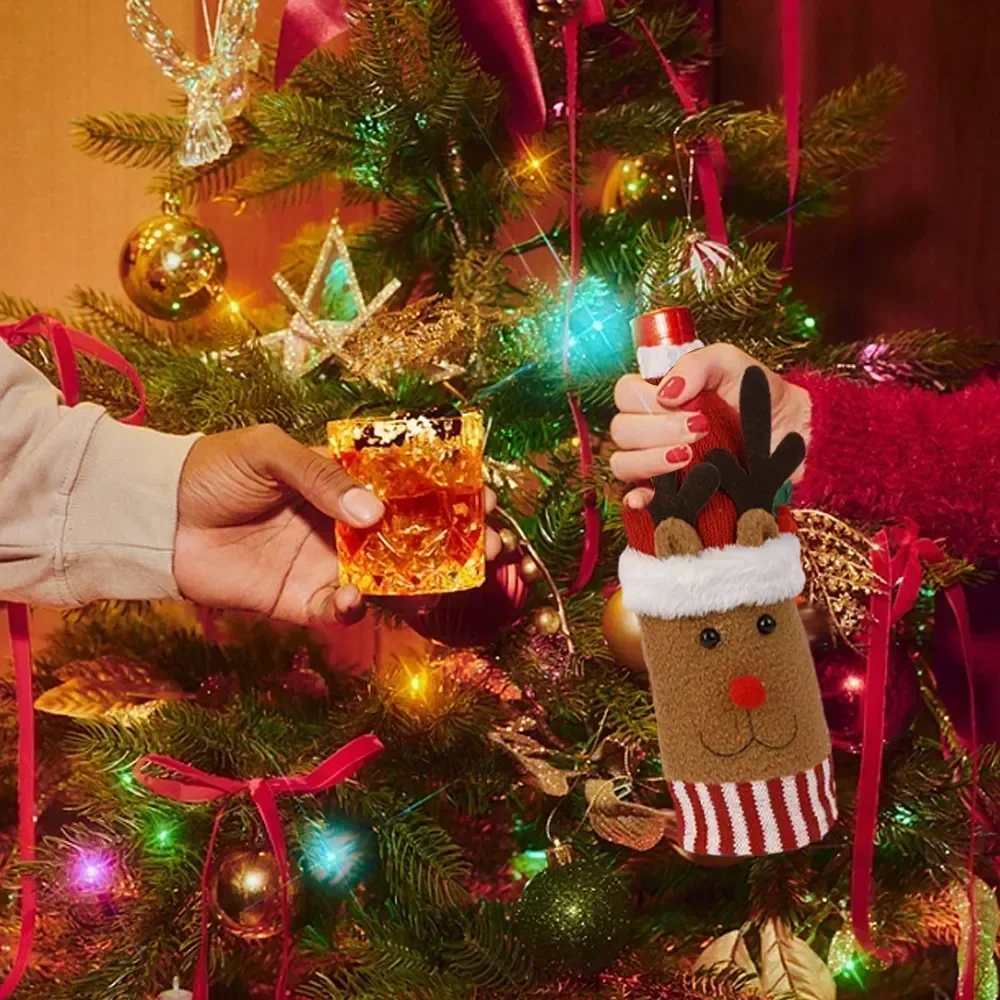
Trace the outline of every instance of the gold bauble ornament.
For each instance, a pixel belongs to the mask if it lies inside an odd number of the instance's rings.
[[[642,671],[646,669],[643,652],[640,626],[638,616],[624,606],[621,588],[609,597],[604,610],[602,621],[603,634],[608,645],[617,661],[636,671]]]
[[[264,939],[279,933],[281,926],[281,879],[276,859],[271,852],[236,848],[224,854],[216,870],[211,889],[212,907],[221,925],[236,936],[248,940]],[[288,887],[290,906],[294,901],[296,881],[290,879]]]
[[[536,0],[536,7],[539,14],[551,23],[560,24],[576,16],[582,6],[582,0]]]
[[[141,311],[156,319],[170,321],[184,321],[199,315],[222,295],[227,269],[225,255],[215,233],[192,218],[180,213],[178,200],[171,196],[165,196],[162,213],[138,225],[125,240],[119,257],[119,274],[125,294]]]
[[[530,583],[534,582],[541,578],[542,574],[541,570],[536,560],[530,555],[525,555],[520,562],[519,567],[519,573],[523,580]]]
[[[535,627],[541,634],[548,635],[553,635],[557,633],[561,630],[561,622],[560,617],[556,609],[548,606],[544,606],[535,610],[532,615],[532,620]]]
[[[499,532],[499,534],[504,552],[511,553],[518,547],[519,539],[516,532],[509,528],[502,528]]]

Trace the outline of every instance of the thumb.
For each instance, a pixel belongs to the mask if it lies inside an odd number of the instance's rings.
[[[319,454],[299,443],[276,427],[267,446],[264,459],[264,472],[292,488],[316,508],[327,515],[356,527],[368,527],[379,521],[385,510],[380,500],[354,480],[336,461]]]
[[[682,408],[702,391],[714,391],[730,404],[737,405],[740,382],[745,369],[755,363],[752,357],[730,344],[714,344],[683,355],[670,370],[658,387],[657,400],[660,406],[670,409]]]

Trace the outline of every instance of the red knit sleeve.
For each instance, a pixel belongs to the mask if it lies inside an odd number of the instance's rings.
[[[811,432],[804,477],[793,494],[797,506],[817,506],[848,518],[887,522],[906,516],[914,518],[925,536],[942,539],[949,554],[974,559],[1000,555],[1000,381],[983,375],[958,392],[946,394],[893,384],[863,385],[806,371],[791,372],[788,380],[809,390],[812,405]]]

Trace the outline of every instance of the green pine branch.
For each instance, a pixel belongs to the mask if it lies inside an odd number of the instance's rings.
[[[73,134],[77,147],[87,154],[113,164],[130,167],[165,167],[174,159],[181,146],[186,128],[185,117],[112,111],[101,115],[90,115],[73,122]]]

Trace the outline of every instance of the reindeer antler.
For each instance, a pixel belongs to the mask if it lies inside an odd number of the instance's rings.
[[[724,449],[714,449],[706,455],[705,461],[718,468],[724,492],[732,499],[740,515],[751,509],[762,509],[771,512],[776,493],[801,463],[805,455],[805,442],[800,434],[792,432],[784,436],[772,454],[770,449],[771,431],[771,396],[766,374],[759,366],[752,366],[744,373],[740,389],[740,414],[747,469],[743,468],[732,453]]]
[[[647,508],[655,525],[670,517],[678,517],[694,527],[698,513],[718,488],[720,483],[720,472],[714,465],[702,462],[692,468],[678,490],[676,472],[654,478],[654,496]]]

